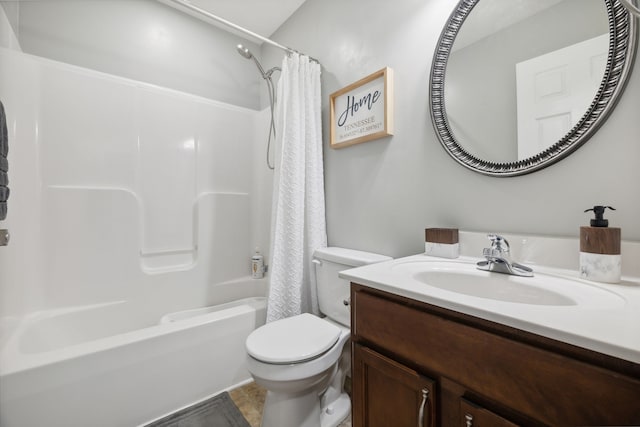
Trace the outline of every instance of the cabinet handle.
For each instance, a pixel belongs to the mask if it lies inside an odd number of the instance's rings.
[[[465,417],[466,422],[466,426],[464,427],[472,427],[473,425],[473,416],[469,414],[466,414]]]
[[[424,427],[424,416],[426,404],[428,399],[429,391],[428,389],[424,388],[421,390],[422,394],[422,400],[420,406],[418,417],[418,427]]]

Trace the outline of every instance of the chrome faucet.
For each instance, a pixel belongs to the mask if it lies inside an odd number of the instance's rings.
[[[533,270],[530,268],[511,260],[509,242],[503,237],[496,234],[488,234],[488,237],[491,242],[491,247],[483,249],[483,256],[487,259],[477,263],[477,269],[519,276],[529,277],[533,277]]]

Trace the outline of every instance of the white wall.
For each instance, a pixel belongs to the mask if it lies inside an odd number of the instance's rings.
[[[373,251],[394,256],[423,252],[424,227],[455,227],[468,230],[524,233],[560,236],[577,236],[580,225],[588,224],[588,215],[582,211],[595,204],[609,204],[619,209],[609,216],[611,225],[622,227],[623,240],[640,240],[640,166],[640,119],[640,65],[636,64],[626,90],[616,108],[597,134],[571,156],[544,170],[524,176],[511,178],[486,177],[459,166],[440,146],[430,121],[428,102],[428,85],[432,56],[440,31],[457,2],[449,0],[351,0],[308,0],[271,38],[320,59],[322,65],[325,174],[329,244]],[[329,94],[385,66],[393,67],[395,74],[395,136],[337,150],[328,149],[328,102]],[[280,53],[268,49],[264,59],[276,58]]]
[[[253,64],[238,54],[235,48],[238,43],[246,45],[254,52],[259,53],[259,47],[254,43],[206,23],[155,0],[129,0],[123,1],[101,0],[39,0],[19,2],[0,0],[13,27],[24,52],[177,90],[253,109],[259,109],[261,80]]]
[[[1,4],[0,5],[0,46],[8,48],[17,50],[21,50],[16,36],[11,25],[7,16]]]

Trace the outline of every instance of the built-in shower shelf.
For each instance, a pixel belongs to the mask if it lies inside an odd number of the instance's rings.
[[[194,266],[197,258],[197,247],[185,249],[166,250],[150,252],[146,252],[140,251],[140,256],[141,266],[144,271],[149,274],[190,269]]]

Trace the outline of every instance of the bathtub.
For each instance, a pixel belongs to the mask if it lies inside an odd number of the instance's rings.
[[[128,302],[118,301],[79,307],[72,307],[36,313],[18,323],[5,340],[0,357],[0,427],[102,427],[129,427],[143,425],[155,419],[249,380],[251,375],[246,371],[244,341],[249,333],[265,323],[267,279],[255,280],[248,278],[217,285],[218,295],[224,295],[224,299],[212,306],[193,308],[163,315],[152,325],[139,325],[139,311]],[[251,289],[254,296],[247,296],[247,289]]]

